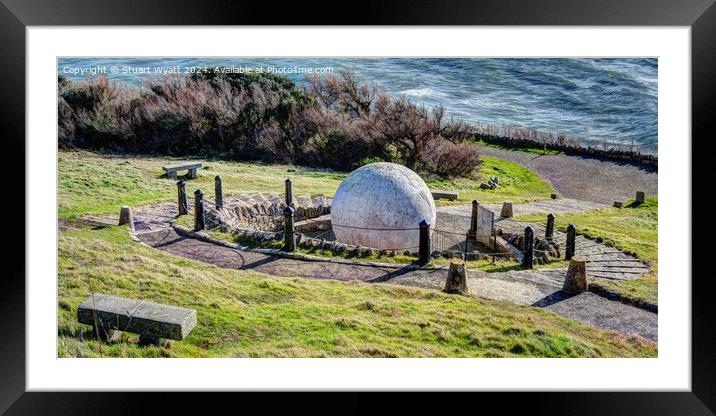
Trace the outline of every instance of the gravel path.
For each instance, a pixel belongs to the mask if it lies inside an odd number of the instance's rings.
[[[482,271],[470,270],[469,275],[470,293],[476,296],[547,308],[558,314],[599,328],[616,331],[629,335],[637,335],[657,341],[657,314],[617,302],[586,292],[573,296],[566,295],[561,289],[564,270],[526,271],[517,271],[502,273],[487,273]],[[180,236],[168,227],[144,231],[138,235],[143,242],[153,247],[176,255],[226,268],[250,270],[273,275],[316,279],[357,280],[369,283],[389,283],[436,289],[443,289],[447,271],[443,268],[430,269],[400,268],[343,264],[319,261],[305,261],[282,258],[248,251],[242,251]]]
[[[658,192],[657,168],[645,165],[641,166],[617,161],[560,154],[556,155],[544,155],[527,152],[505,150],[484,146],[478,146],[480,152],[486,155],[493,156],[519,163],[536,173],[555,188],[559,193],[565,197],[608,204],[634,198],[636,191],[644,191],[647,196],[656,196]]]

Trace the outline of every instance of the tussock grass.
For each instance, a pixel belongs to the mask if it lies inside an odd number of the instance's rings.
[[[591,328],[544,310],[498,302],[445,294],[438,291],[398,286],[276,277],[245,271],[228,270],[181,258],[133,242],[123,226],[103,229],[61,230],[59,238],[59,302],[58,353],[60,357],[98,357],[99,349],[89,326],[76,323],[76,308],[89,294],[89,278],[97,292],[197,308],[198,325],[187,338],[166,350],[154,346],[140,347],[135,336],[126,334],[119,342],[102,344],[102,355],[114,357],[648,357],[656,356],[656,346],[651,342]]]

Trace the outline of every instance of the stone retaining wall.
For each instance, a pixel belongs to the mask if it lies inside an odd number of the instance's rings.
[[[218,210],[212,206],[207,212],[207,217],[218,226],[228,231],[246,228],[265,231],[280,231],[283,226],[283,211],[286,207],[284,197],[275,193],[267,194],[239,195],[224,199],[224,209]],[[330,213],[331,205],[330,199],[322,195],[313,197],[300,195],[293,198],[294,216],[294,221],[302,221],[322,216]]]

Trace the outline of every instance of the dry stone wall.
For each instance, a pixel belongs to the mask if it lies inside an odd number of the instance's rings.
[[[283,211],[286,207],[283,196],[273,193],[265,194],[239,195],[224,199],[224,208],[219,210],[212,207],[207,213],[213,223],[228,231],[240,229],[252,229],[266,231],[280,231],[283,226]],[[300,195],[293,198],[292,203],[295,210],[294,215],[294,221],[302,221],[328,214],[331,209],[331,200],[323,195],[313,197]]]

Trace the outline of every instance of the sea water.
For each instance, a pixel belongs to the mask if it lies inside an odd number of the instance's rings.
[[[148,80],[159,75],[184,74],[215,68],[228,72],[263,72],[280,74],[301,83],[307,74],[337,75],[344,70],[350,70],[362,81],[374,82],[391,95],[405,97],[420,104],[445,107],[447,116],[475,123],[486,123],[500,126],[521,127],[566,134],[586,141],[635,143],[652,152],[656,151],[658,142],[657,131],[658,62],[656,58],[543,59],[527,58],[289,58],[59,58],[58,73],[72,79],[101,76],[140,87],[145,86]]]

